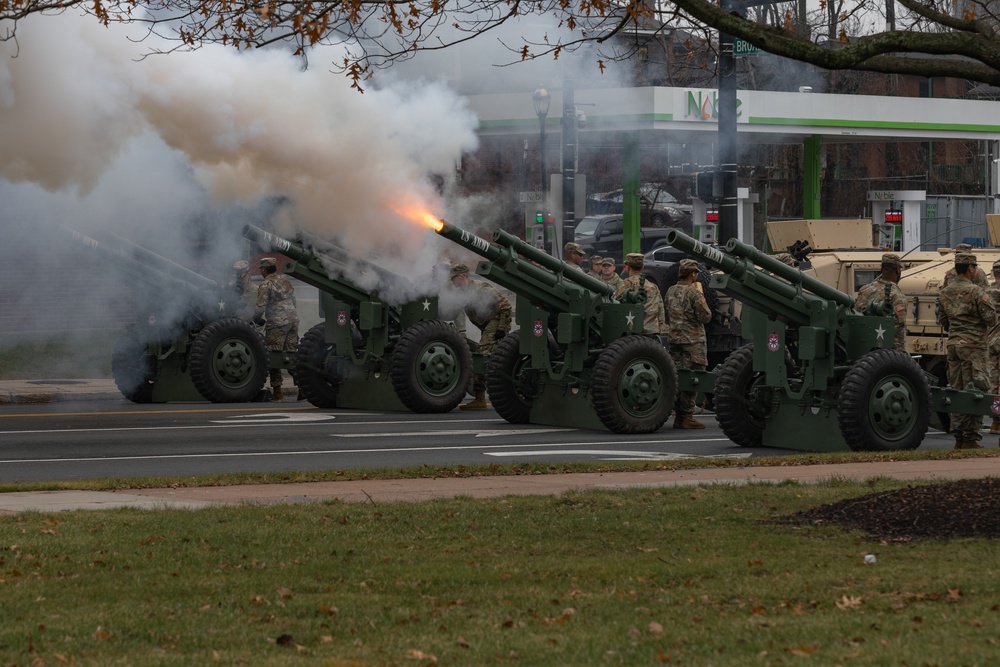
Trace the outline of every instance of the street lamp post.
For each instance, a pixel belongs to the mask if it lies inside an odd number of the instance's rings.
[[[539,120],[540,140],[540,151],[541,193],[543,210],[542,215],[542,221],[544,245],[547,252],[551,252],[551,243],[545,218],[547,211],[547,185],[545,161],[545,120],[548,113],[551,99],[550,93],[544,87],[540,87],[532,94],[532,101],[535,112]]]

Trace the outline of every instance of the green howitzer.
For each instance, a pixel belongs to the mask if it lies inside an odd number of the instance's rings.
[[[283,272],[319,289],[321,322],[302,335],[295,357],[293,373],[299,390],[316,407],[414,411],[422,414],[452,411],[465,396],[471,376],[472,360],[468,344],[455,327],[438,318],[438,298],[433,295],[418,296],[415,286],[408,280],[367,261],[351,257],[344,249],[311,235],[303,235],[307,247],[248,224],[242,234],[269,252],[281,253],[292,260],[283,264]],[[346,276],[350,274],[365,280],[365,288]]]
[[[516,294],[516,322],[519,328],[499,341],[487,363],[486,384],[494,409],[508,421],[608,430],[618,433],[647,433],[660,429],[673,408],[677,384],[675,365],[657,335],[643,335],[645,292],[627,292],[619,302],[613,298],[613,287],[499,229],[493,233],[493,243],[441,220],[436,233],[483,257],[475,272]]]
[[[938,388],[906,352],[892,349],[894,325],[890,303],[857,312],[854,298],[822,283],[734,238],[721,247],[708,246],[673,229],[667,236],[668,243],[720,271],[712,275],[711,286],[743,302],[743,332],[753,342],[733,352],[716,370],[714,387],[716,416],[724,434],[741,446],[770,446],[811,451],[884,451],[916,448],[922,442],[933,416],[947,429],[948,413],[988,414],[1000,408],[1000,398],[977,392]]]
[[[268,356],[262,339],[250,324],[235,317],[239,298],[212,280],[162,256],[116,235],[110,235],[110,241],[102,241],[65,227],[73,240],[99,255],[110,272],[118,275],[133,288],[138,316],[136,323],[123,333],[116,343],[112,358],[112,373],[117,386],[125,397],[136,403],[181,401],[246,402],[258,398],[266,379]]]

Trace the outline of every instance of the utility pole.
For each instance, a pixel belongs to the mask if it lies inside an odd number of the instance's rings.
[[[575,161],[577,145],[577,123],[574,86],[568,74],[564,81],[562,127],[562,208],[563,242],[574,241],[576,224],[575,215],[575,178],[576,166]]]
[[[719,223],[717,239],[718,244],[725,244],[729,239],[738,237],[737,164],[737,89],[736,62],[733,50],[734,42],[733,36],[720,31],[719,36],[718,77],[718,147],[717,162],[722,173],[722,200],[719,206]],[[738,0],[722,0],[722,8],[730,12],[741,13],[743,3]]]

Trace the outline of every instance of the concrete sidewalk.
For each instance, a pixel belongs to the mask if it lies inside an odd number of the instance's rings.
[[[901,480],[939,481],[1000,476],[1000,457],[933,461],[915,461],[796,466],[746,467],[668,471],[605,473],[586,473],[492,477],[378,480],[261,485],[147,489],[119,492],[71,491],[11,493],[0,494],[0,513],[31,511],[51,512],[78,509],[104,509],[126,507],[150,509],[171,508],[200,508],[221,505],[242,505],[261,506],[284,503],[341,501],[377,504],[400,501],[416,502],[451,497],[493,498],[511,495],[558,495],[568,491],[592,489],[612,489],[709,484],[738,484],[792,480],[809,483],[832,479],[866,480],[875,477],[889,477]]]
[[[46,403],[117,399],[125,400],[112,379],[48,379],[44,380],[8,380],[0,381],[0,404]]]

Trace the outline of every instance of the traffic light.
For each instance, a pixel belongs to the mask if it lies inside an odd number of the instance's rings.
[[[715,168],[712,168],[692,174],[690,187],[691,195],[706,203],[714,203],[723,201],[727,180],[732,187],[728,189],[735,195],[736,190],[735,185],[736,172],[730,171],[725,171]]]

